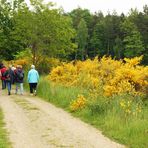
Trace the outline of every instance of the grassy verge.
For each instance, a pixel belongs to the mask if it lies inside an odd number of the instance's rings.
[[[50,83],[43,79],[41,79],[41,80],[38,87],[38,95],[48,101],[60,107],[65,109],[67,111],[80,118],[84,121],[90,124],[99,129],[103,132],[103,134],[120,143],[122,143],[132,148],[147,148],[148,146],[148,141],[147,143],[148,135],[148,106],[146,101],[142,106],[142,111],[139,115],[134,117],[132,116],[126,117],[123,113],[119,107],[119,98],[115,98],[111,101],[107,103],[104,100],[107,98],[97,98],[97,100],[93,101],[83,109],[79,110],[75,112],[71,112],[70,107],[70,102],[77,97],[78,94],[83,94],[84,96],[88,96],[87,91],[85,90],[74,87],[66,87],[58,85],[54,85]]]
[[[0,148],[10,148],[11,146],[10,147],[10,142],[8,140],[6,130],[4,129],[4,125],[5,125],[3,121],[3,114],[1,108],[0,110]]]

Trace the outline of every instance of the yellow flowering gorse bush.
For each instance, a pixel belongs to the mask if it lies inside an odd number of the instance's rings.
[[[77,86],[90,89],[91,90],[97,89],[100,85],[103,89],[103,94],[106,96],[111,96],[115,94],[126,93],[130,93],[134,95],[140,95],[145,94],[147,93],[148,81],[148,66],[142,66],[138,65],[142,59],[142,56],[133,58],[131,59],[126,58],[125,57],[124,62],[120,60],[121,61],[114,60],[110,57],[104,57],[98,60],[97,56],[94,60],[79,61],[67,63],[63,63],[62,65],[57,67],[52,70],[48,77],[49,80],[59,83],[61,83],[67,86]]]

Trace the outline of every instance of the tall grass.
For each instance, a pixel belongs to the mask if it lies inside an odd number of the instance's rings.
[[[73,112],[70,109],[70,103],[73,99],[77,98],[78,94],[82,94],[88,98],[88,94],[87,90],[82,89],[74,87],[65,87],[61,85],[54,85],[54,84],[47,81],[46,79],[42,78],[40,81],[38,88],[38,95],[48,101],[56,105],[57,106],[61,107],[70,112],[75,116],[79,117],[80,118],[84,121],[90,124],[99,129],[106,135],[111,138],[132,148],[147,148],[148,146],[148,111],[147,100],[145,106],[143,103],[142,110],[142,111],[139,116],[133,117],[127,117],[127,118],[121,113],[121,109],[119,107],[119,99],[121,98],[115,97],[113,100],[109,101],[105,101],[109,98],[107,98],[100,96],[95,100],[90,101],[89,103],[84,109]]]
[[[77,87],[65,87],[67,88],[63,87],[65,86],[59,85],[58,86],[53,83],[52,83],[48,81],[43,77],[41,77],[38,87],[38,95],[46,100],[51,102],[58,106],[65,108],[65,109],[68,108],[70,102],[77,97],[77,95],[81,93],[82,94],[86,94],[87,92],[81,89],[75,88]]]
[[[11,148],[10,143],[8,139],[6,130],[4,128],[5,125],[3,121],[3,114],[1,108],[0,111],[0,148],[10,148],[10,146]]]

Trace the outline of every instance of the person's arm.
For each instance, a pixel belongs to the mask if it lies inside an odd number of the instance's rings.
[[[39,82],[39,74],[37,70],[37,79]]]
[[[2,75],[1,73],[1,69],[0,71],[0,79]]]
[[[25,76],[24,70],[23,73],[23,80]]]

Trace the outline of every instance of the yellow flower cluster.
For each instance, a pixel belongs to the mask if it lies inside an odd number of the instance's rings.
[[[98,87],[102,87],[104,92],[103,92],[105,96],[111,96],[115,94],[126,93],[131,93],[135,95],[143,94],[147,93],[148,81],[148,66],[143,66],[137,65],[141,62],[142,56],[133,58],[131,59],[125,58],[124,61],[119,61],[115,60],[110,57],[105,57],[105,56],[100,59],[99,60],[97,56],[94,60],[87,59],[89,60],[83,61],[77,61],[68,63],[64,63],[60,66],[57,67],[53,69],[48,77],[51,80],[55,82],[61,83],[66,86],[77,86],[90,89],[92,90],[94,89],[98,90]]]
[[[72,111],[76,111],[76,110],[84,108],[86,105],[86,98],[82,95],[78,95],[77,99],[73,100],[70,104],[70,108]]]
[[[131,114],[132,110],[131,105],[132,107],[132,101],[131,100],[129,101],[121,100],[120,102],[120,106],[126,114]]]
[[[120,102],[120,107],[124,113],[125,116],[130,115],[137,116],[139,112],[140,114],[141,111],[141,105],[138,103],[134,104],[132,101],[132,99],[128,101],[127,101],[124,99],[123,98]]]
[[[67,86],[80,86],[86,88],[97,88],[100,83],[100,80],[98,76],[99,74],[99,67],[97,58],[93,60],[89,60],[89,59],[84,62],[80,61],[73,62],[69,63],[63,63],[61,66],[57,66],[57,67],[53,69],[48,77],[50,80],[56,82],[61,83]]]
[[[27,58],[25,58],[16,60],[6,61],[5,64],[7,66],[12,65],[16,67],[17,65],[21,65],[23,68],[27,66],[30,62]]]
[[[107,96],[111,96],[113,94],[118,94],[126,92],[136,94],[134,95],[141,94],[146,93],[146,92],[148,85],[148,66],[145,67],[143,66],[134,65],[139,63],[142,57],[142,55],[140,58],[136,57],[130,60],[130,59],[126,59],[126,61],[128,60],[128,62],[124,64],[117,69],[116,69],[114,73],[114,77],[109,81],[107,85],[104,86],[105,93]]]
[[[132,66],[130,67],[138,65],[142,59],[144,57],[142,56],[138,57],[136,57],[131,59],[125,58],[124,59],[126,62],[127,64],[128,62],[129,66]]]
[[[74,66],[70,63],[66,64],[61,65],[63,66],[58,66],[52,70],[48,78],[52,81],[62,83],[68,86],[73,85],[75,85],[76,81],[74,80],[77,80],[77,71],[75,66]]]
[[[14,63],[15,66],[20,65],[25,66],[29,64],[29,63],[28,59],[17,59],[19,60],[15,60]]]

